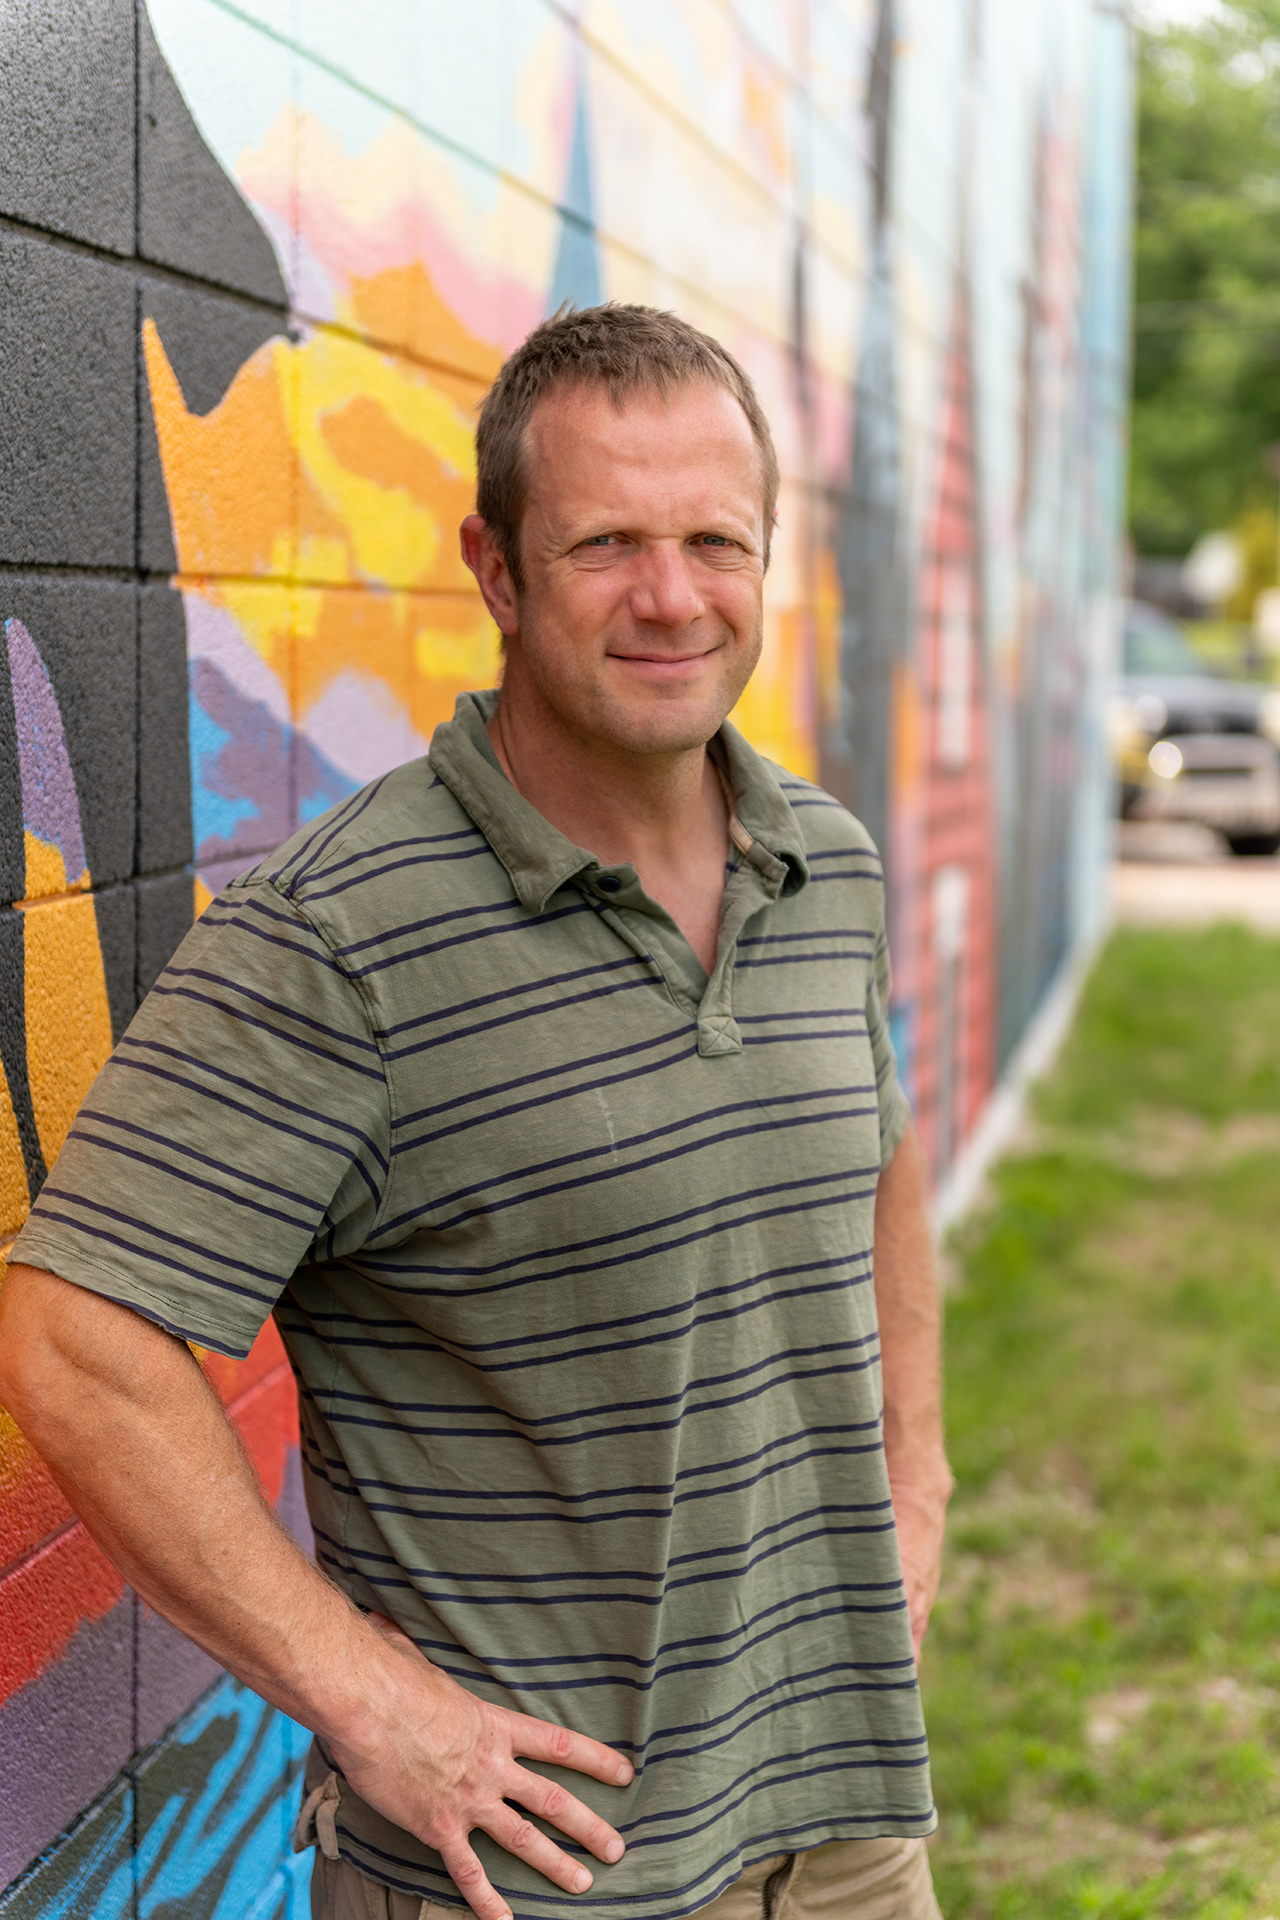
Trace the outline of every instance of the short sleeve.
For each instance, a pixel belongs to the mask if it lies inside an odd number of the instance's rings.
[[[389,1097],[381,1056],[361,994],[310,920],[270,882],[253,880],[226,889],[193,927],[95,1081],[12,1253],[14,1257],[135,1308],[181,1337],[236,1357],[244,1356],[293,1273],[309,1257],[336,1258],[366,1242],[382,1202],[389,1158]]]
[[[888,1165],[910,1121],[910,1106],[900,1083],[888,1019],[891,985],[889,950],[885,932],[881,928],[868,984],[865,1008],[867,1026],[876,1074],[882,1168]]]

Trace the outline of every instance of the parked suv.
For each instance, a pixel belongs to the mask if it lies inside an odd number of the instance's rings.
[[[1215,673],[1193,650],[1181,629],[1157,609],[1132,601],[1125,608],[1121,683],[1113,715],[1113,737],[1120,780],[1120,809],[1123,817],[1200,823],[1220,830],[1235,854],[1273,854],[1280,849],[1280,689],[1229,680]]]

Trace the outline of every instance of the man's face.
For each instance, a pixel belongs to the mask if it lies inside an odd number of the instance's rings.
[[[617,407],[606,393],[590,388],[562,390],[538,403],[526,433],[528,493],[520,537],[525,584],[514,606],[514,629],[509,633],[508,681],[524,673],[559,720],[579,737],[615,750],[656,754],[685,750],[710,739],[740,695],[761,652],[764,537],[761,462],[746,416],[732,395],[707,383],[682,388],[668,401],[638,396]]]

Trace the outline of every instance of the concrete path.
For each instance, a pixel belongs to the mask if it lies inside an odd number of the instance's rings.
[[[1121,822],[1117,838],[1117,858],[1111,874],[1111,898],[1116,919],[1122,923],[1148,925],[1201,925],[1220,920],[1241,920],[1265,932],[1280,933],[1280,858],[1234,857],[1211,829],[1143,822]]]

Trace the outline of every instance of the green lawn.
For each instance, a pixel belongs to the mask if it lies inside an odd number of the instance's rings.
[[[957,1482],[943,1590],[922,1667],[942,1828],[932,1856],[940,1901],[948,1920],[1280,1916],[1280,942],[1222,926],[1199,933],[1120,932],[1101,956],[1061,1065],[1040,1096],[1024,1149],[996,1170],[991,1201],[953,1243],[948,1318],[949,1430]]]

